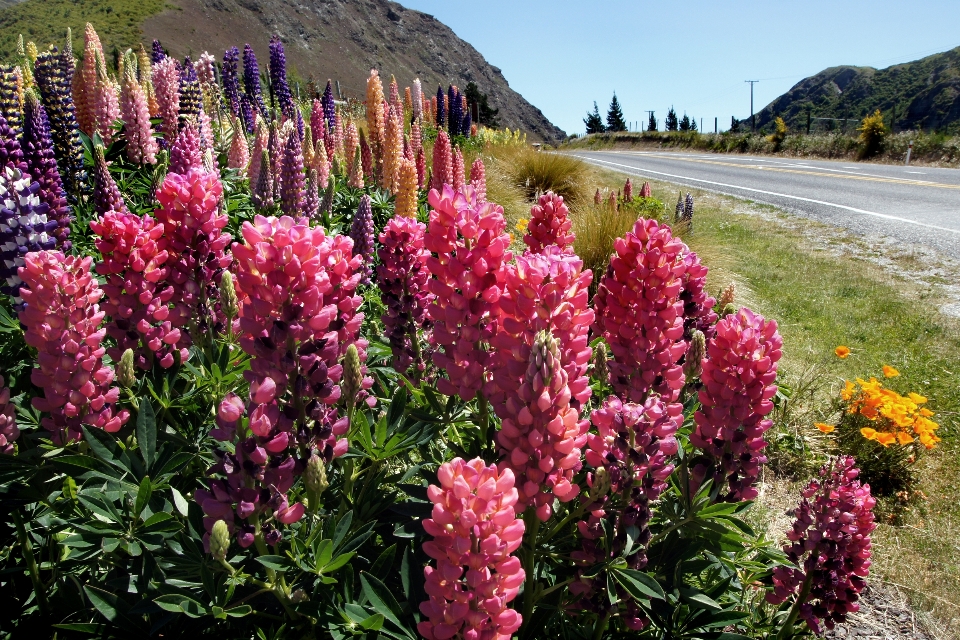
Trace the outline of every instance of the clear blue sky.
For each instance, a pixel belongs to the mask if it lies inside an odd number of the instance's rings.
[[[728,126],[732,115],[745,119],[749,114],[749,87],[743,80],[761,80],[755,87],[755,107],[757,111],[802,79],[830,66],[845,64],[884,67],[960,46],[960,0],[818,0],[775,2],[757,0],[658,2],[619,0],[580,2],[565,0],[400,0],[402,5],[434,15],[482,53],[490,63],[501,68],[510,85],[568,133],[584,131],[582,119],[596,100],[603,116],[615,90],[628,121],[644,121],[650,108],[661,122],[670,106],[704,121],[704,128],[712,132],[714,116],[719,117],[721,131]]]

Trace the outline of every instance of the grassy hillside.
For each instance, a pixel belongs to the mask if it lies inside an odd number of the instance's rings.
[[[932,55],[919,60],[878,70],[871,67],[838,66],[829,68],[800,82],[757,114],[757,123],[759,127],[768,126],[777,115],[782,116],[794,131],[806,131],[807,117],[859,119],[879,108],[884,113],[887,126],[897,130],[916,129],[960,132],[960,46],[947,52]],[[856,125],[848,121],[848,131]],[[814,121],[815,127],[825,124]]]
[[[67,27],[73,28],[74,48],[78,53],[83,50],[83,27],[88,21],[94,24],[109,53],[115,46],[119,51],[139,44],[142,31],[141,26],[146,18],[162,11],[169,4],[163,0],[51,0],[28,0],[0,10],[0,60],[8,60],[15,54],[18,35],[23,34],[25,41],[34,41],[41,50],[53,43],[62,47]]]

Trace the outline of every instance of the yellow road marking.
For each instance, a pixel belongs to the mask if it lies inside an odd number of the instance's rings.
[[[815,176],[828,177],[875,182],[898,184],[908,186],[930,187],[956,190],[960,190],[960,185],[951,185],[926,181],[921,181],[906,179],[873,177],[869,176],[860,176],[818,171],[809,171],[757,165],[748,165],[719,161],[680,157],[669,158],[687,162],[691,162],[750,169]],[[652,157],[661,158],[668,157],[663,155],[643,154],[630,154],[639,156],[648,155]]]

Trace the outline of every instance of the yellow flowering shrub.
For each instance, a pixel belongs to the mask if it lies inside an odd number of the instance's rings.
[[[872,376],[868,381],[858,378],[855,382],[847,381],[840,397],[848,404],[847,413],[862,416],[870,421],[871,425],[860,427],[860,433],[864,438],[875,441],[885,447],[895,443],[907,446],[917,440],[927,449],[933,449],[940,440],[935,433],[940,426],[931,419],[935,414],[924,406],[927,402],[927,398],[912,392],[904,396],[893,390],[886,387]],[[900,374],[891,367],[884,367],[885,376],[892,377]]]

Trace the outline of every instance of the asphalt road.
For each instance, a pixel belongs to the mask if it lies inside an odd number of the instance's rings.
[[[769,204],[824,222],[842,226],[864,235],[879,235],[926,247],[960,260],[960,170],[811,160],[796,160],[774,157],[643,151],[577,151],[572,154],[596,165],[630,174],[740,197]]]

